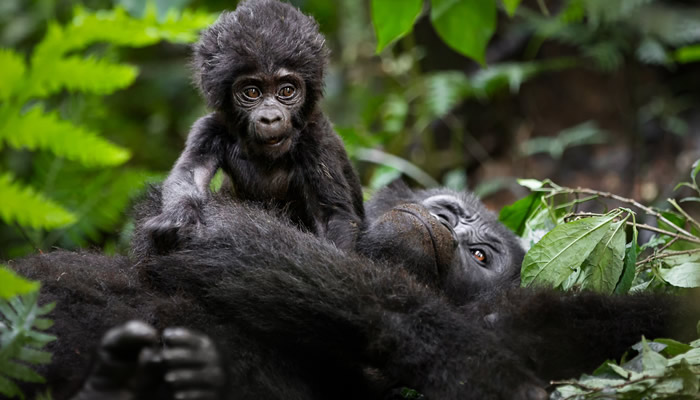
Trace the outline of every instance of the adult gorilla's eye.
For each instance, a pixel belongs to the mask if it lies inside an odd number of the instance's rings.
[[[486,256],[484,252],[478,249],[471,249],[470,251],[475,259],[480,262],[485,262],[486,260]]]
[[[259,89],[258,89],[254,87],[250,87],[243,90],[243,94],[248,98],[251,99],[255,99],[259,98],[261,94]]]
[[[288,98],[292,96],[295,92],[295,88],[290,85],[282,87],[279,91],[277,95],[283,98]]]

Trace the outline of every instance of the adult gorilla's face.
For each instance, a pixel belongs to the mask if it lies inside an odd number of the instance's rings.
[[[524,253],[516,237],[499,222],[493,213],[487,210],[473,195],[444,189],[413,191],[401,183],[396,183],[378,193],[366,204],[369,226],[358,245],[359,251],[373,258],[401,264],[425,283],[440,289],[455,303],[462,303],[496,286],[503,285],[517,285],[520,267]]]

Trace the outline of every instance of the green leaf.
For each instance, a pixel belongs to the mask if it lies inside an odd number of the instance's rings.
[[[522,236],[525,227],[525,223],[530,216],[537,208],[540,203],[543,192],[531,192],[529,195],[519,200],[512,204],[502,208],[499,214],[499,221],[505,225],[519,236]]]
[[[485,51],[488,43],[495,30],[496,25],[497,9],[495,0],[431,0],[432,5],[431,14],[431,19],[433,26],[438,34],[446,44],[455,50],[477,61],[481,64],[485,65]]]
[[[670,284],[677,287],[691,288],[694,287],[700,287],[700,262],[689,262],[670,268],[660,268],[659,273],[664,280]]]
[[[696,184],[697,185],[696,179],[698,174],[700,171],[700,158],[693,163],[692,168],[690,175],[692,182]]]
[[[18,397],[21,399],[25,399],[21,391],[18,386],[8,379],[0,375],[0,394],[4,394],[9,398]]]
[[[634,278],[635,277],[636,269],[637,254],[639,250],[639,246],[637,244],[637,230],[633,229],[633,239],[626,245],[625,256],[623,266],[623,271],[614,291],[615,294],[625,294],[631,289]]]
[[[604,293],[612,293],[620,277],[623,267],[623,260],[625,253],[625,230],[624,232],[625,221],[624,220],[612,223],[609,229],[601,239],[590,254],[582,264],[582,274],[579,282],[581,289],[589,289]]]
[[[666,345],[666,347],[661,351],[671,357],[686,353],[688,351],[693,349],[693,347],[687,344],[683,343],[677,341],[672,339],[661,338],[659,339],[655,339],[654,342],[659,343]]]
[[[677,62],[682,63],[688,63],[695,62],[700,60],[700,45],[688,45],[690,46],[681,47],[675,51],[674,58]]]
[[[24,279],[0,263],[0,298],[7,299],[19,295],[26,294],[39,289],[40,284],[37,282]]]
[[[51,64],[42,64],[32,68],[29,80],[31,84],[29,91],[24,94],[24,98],[35,97],[45,97],[51,94],[56,93],[63,89],[76,92],[92,93],[104,95],[129,86],[137,76],[139,70],[132,66],[117,64],[102,60],[91,58],[68,57],[53,61]]]
[[[76,216],[52,201],[35,192],[32,188],[28,187],[12,182],[12,176],[9,174],[0,175],[0,194],[3,204],[0,208],[0,218],[8,224],[17,223],[22,226],[27,226],[39,229],[53,229],[69,225],[73,223],[77,220]]]
[[[645,338],[642,338],[642,358],[643,372],[662,371],[665,369],[668,364],[668,360],[664,357],[650,348]]]
[[[523,262],[521,281],[522,286],[546,285],[557,287],[573,273],[577,270],[595,248],[607,232],[614,218],[618,216],[619,211],[605,216],[586,218],[557,226],[553,229],[528,251]]]
[[[9,100],[14,95],[18,95],[22,86],[23,80],[26,68],[24,61],[21,55],[9,49],[0,49],[0,77],[0,100]]]
[[[77,161],[86,166],[113,166],[122,164],[130,158],[129,151],[103,139],[95,133],[60,119],[57,113],[53,112],[44,113],[40,107],[35,107],[22,115],[17,114],[15,108],[3,107],[0,111],[0,139],[17,149],[24,148],[32,150],[46,150],[67,159]]]
[[[535,179],[518,179],[517,181],[519,185],[523,186],[531,190],[534,190],[542,188],[544,184],[543,182]]]
[[[421,12],[423,4],[423,0],[371,0],[371,10],[372,20],[377,38],[377,53],[381,52],[388,44],[404,36],[411,31],[413,25]]]
[[[509,16],[514,16],[516,10],[521,0],[502,0],[504,6],[506,11]]]

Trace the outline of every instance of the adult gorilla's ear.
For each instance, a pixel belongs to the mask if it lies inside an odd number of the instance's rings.
[[[368,221],[372,221],[393,208],[399,205],[409,203],[418,203],[419,199],[415,195],[413,191],[401,178],[397,178],[374,194],[371,199],[366,202],[365,207],[365,211]]]

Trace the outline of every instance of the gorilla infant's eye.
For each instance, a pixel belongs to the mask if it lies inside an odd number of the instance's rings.
[[[278,94],[280,97],[287,98],[292,96],[295,92],[295,88],[292,86],[284,86],[279,90]]]
[[[243,90],[243,94],[247,97],[251,99],[256,99],[261,96],[260,90],[254,87],[250,87]]]
[[[486,260],[486,256],[484,252],[478,249],[473,249],[471,250],[470,250],[475,259],[481,262],[483,262]]]

